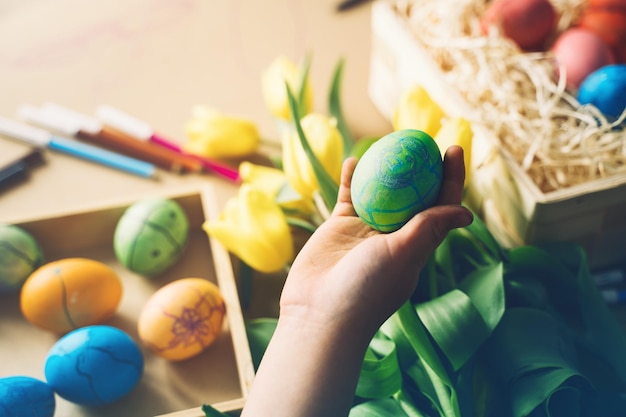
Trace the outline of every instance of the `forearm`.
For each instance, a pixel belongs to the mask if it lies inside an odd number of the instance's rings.
[[[370,339],[367,334],[346,329],[317,326],[311,326],[310,322],[288,319],[280,319],[257,373],[242,416],[254,417],[277,416],[294,417],[325,416],[323,417],[347,416],[352,403],[364,354]]]

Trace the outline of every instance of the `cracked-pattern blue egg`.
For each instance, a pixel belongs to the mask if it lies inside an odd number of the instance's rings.
[[[442,161],[439,148],[431,136],[422,131],[411,129],[404,129],[395,131],[383,137],[371,145],[359,160],[354,171],[351,184],[352,203],[358,216],[371,227],[382,232],[391,232],[398,229],[417,213],[433,205],[438,197],[442,181]]]
[[[27,376],[12,376],[10,377],[0,378],[0,415],[4,417],[20,417],[24,416],[35,417],[53,417],[56,406],[56,402],[53,389],[46,383],[38,379]]]
[[[136,342],[125,332],[117,328],[105,325],[95,325],[81,328],[73,331],[60,338],[49,350],[45,363],[44,371],[47,382],[59,396],[73,403],[90,406],[99,406],[109,404],[127,395],[139,382],[143,373],[144,363],[143,356]]]

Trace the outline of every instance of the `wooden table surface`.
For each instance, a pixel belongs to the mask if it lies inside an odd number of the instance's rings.
[[[260,74],[279,54],[299,62],[307,53],[312,57],[311,78],[314,86],[316,110],[326,112],[326,97],[335,63],[341,58],[345,59],[342,94],[344,111],[355,136],[385,134],[391,127],[376,110],[368,97],[370,30],[370,7],[368,3],[343,13],[335,13],[336,0],[315,1],[269,0],[264,1],[238,0],[223,2],[212,0],[115,0],[105,2],[77,0],[30,0],[1,2],[0,8],[0,117],[15,118],[18,107],[25,104],[41,104],[52,101],[93,116],[97,105],[110,104],[151,124],[158,132],[179,142],[185,141],[183,128],[196,104],[205,104],[225,113],[252,119],[268,142],[276,139],[277,129],[262,100]],[[211,175],[185,176],[161,174],[159,181],[147,180],[52,152],[45,152],[45,166],[33,171],[28,182],[0,193],[0,222],[9,222],[98,204],[146,190],[193,182],[215,182],[227,192],[231,186]],[[0,137],[0,162],[25,146]]]
[[[376,110],[368,95],[370,36],[370,4],[366,3],[345,13],[335,13],[336,0],[228,0],[2,0],[0,4],[0,116],[17,120],[17,110],[21,105],[54,102],[93,116],[98,105],[109,104],[151,124],[159,133],[181,143],[185,140],[183,128],[196,104],[208,105],[227,114],[254,120],[266,141],[277,143],[277,129],[263,101],[260,80],[262,71],[280,54],[298,62],[309,53],[312,59],[311,73],[316,111],[327,112],[327,95],[333,70],[339,59],[345,59],[342,93],[344,113],[355,137],[386,134],[391,126]],[[44,164],[31,170],[27,180],[0,191],[0,223],[17,223],[109,206],[151,193],[166,193],[206,185],[214,187],[219,207],[237,189],[231,182],[210,174],[178,175],[159,170],[159,179],[146,179],[57,153],[44,150]],[[6,316],[0,318],[0,378],[19,373],[42,378],[42,344],[54,342],[53,335],[36,336],[18,327]],[[60,400],[55,417],[103,416],[108,415],[141,417],[179,410],[181,398],[195,406],[195,400],[172,387],[170,396],[162,396],[157,403],[142,405],[135,394],[131,407],[100,410],[73,406]],[[26,146],[0,135],[0,166],[27,151]],[[4,297],[0,299],[3,311],[19,316],[17,300]],[[23,335],[22,340],[10,340],[8,335]],[[157,382],[149,380],[148,385],[158,391]],[[32,347],[38,356],[28,356]],[[186,369],[176,374],[182,380]]]

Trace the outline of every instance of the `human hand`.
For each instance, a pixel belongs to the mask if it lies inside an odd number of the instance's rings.
[[[343,168],[337,203],[330,218],[320,226],[301,250],[293,264],[281,296],[281,319],[294,319],[307,326],[337,326],[336,330],[356,331],[367,338],[373,335],[380,325],[406,301],[416,288],[420,271],[430,256],[451,229],[469,225],[472,221],[472,213],[461,205],[465,170],[462,149],[453,145],[446,153],[443,165],[443,183],[436,205],[419,213],[400,229],[391,233],[382,233],[371,228],[356,215],[351,201],[350,186],[352,176],[357,160],[352,158],[345,161]]]

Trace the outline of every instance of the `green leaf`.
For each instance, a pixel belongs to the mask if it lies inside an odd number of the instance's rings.
[[[203,404],[201,408],[206,417],[230,417],[229,415],[221,412],[216,409],[210,405],[208,404]]]
[[[246,332],[255,371],[256,371],[272,337],[277,325],[277,319],[273,318],[257,318],[247,320],[245,323]]]
[[[445,384],[451,385],[452,381],[448,372],[430,338],[427,330],[411,304],[407,302],[401,306],[399,310],[394,315],[397,324],[416,353],[435,373]]]
[[[436,393],[437,403],[442,411],[442,415],[446,417],[460,417],[456,394],[452,379],[440,357],[438,352],[430,338],[427,330],[411,304],[407,301],[394,315],[395,320],[414,350],[423,362],[423,368],[428,376]]]
[[[298,88],[297,90],[298,94],[297,98],[298,110],[298,115],[304,115],[306,110],[305,106],[305,102],[306,90],[307,82],[310,70],[311,56],[307,54],[302,65],[299,82],[298,83]],[[293,112],[292,115],[293,118]]]
[[[573,271],[578,288],[578,300],[587,332],[587,341],[593,344],[619,376],[622,382],[626,384],[626,361],[624,357],[626,350],[626,333],[623,327],[617,320],[602,297],[597,287],[594,283],[588,266],[584,250],[579,245],[562,245],[552,244],[543,247]]]
[[[243,310],[247,310],[249,307],[253,296],[254,278],[255,270],[242,260],[239,260],[239,267],[237,275],[238,285],[238,290],[240,301],[241,306]]]
[[[344,61],[342,58],[337,64],[334,71],[328,100],[329,112],[337,121],[337,127],[343,138],[344,152],[344,159],[351,154],[351,150],[354,145],[354,140],[345,121],[342,110],[340,95],[341,83],[341,79],[344,65]]]
[[[385,399],[381,399],[368,401],[355,406],[350,410],[349,417],[408,417],[398,403],[390,398]]]
[[[478,312],[473,306],[468,296],[460,290],[453,290],[430,301],[418,305],[417,312],[428,331],[450,362],[455,371],[465,364],[465,363],[489,335],[489,332]]]
[[[416,310],[423,324],[445,355],[456,372],[470,359],[489,336],[500,320],[504,312],[505,304],[503,281],[503,267],[500,263],[495,265],[477,270],[467,279],[463,283],[461,289],[453,290],[432,300],[417,305]]]
[[[539,278],[545,287],[550,304],[571,329],[583,338],[580,342],[588,345],[588,349],[599,356],[599,361],[604,361],[609,368],[618,375],[622,385],[626,385],[626,362],[623,357],[626,350],[626,333],[602,297],[591,276],[583,249],[577,245],[566,243],[554,243],[537,246],[518,247],[510,252],[512,271],[519,275],[525,272]]]
[[[438,393],[433,384],[432,377],[405,335],[397,320],[392,317],[385,322],[379,330],[395,343],[396,350],[400,369],[412,382],[416,387],[409,396],[406,393],[407,389],[405,387],[393,396],[401,403],[401,405],[407,414],[416,414],[408,410],[421,407],[430,410],[438,410],[439,415],[444,415],[441,405],[438,398]]]
[[[316,176],[316,178],[320,186],[320,192],[328,208],[332,211],[337,201],[337,196],[339,187],[326,171],[314,153],[305,135],[300,122],[300,117],[297,104],[292,92],[288,84],[286,85],[289,103],[298,136],[305,152]]]
[[[364,359],[356,391],[357,396],[364,398],[385,398],[391,396],[401,389],[402,383],[402,376],[399,365],[394,342],[386,337],[379,331],[372,340],[368,348],[370,352]]]
[[[527,416],[547,400],[566,383],[576,381],[581,387],[590,388],[586,379],[576,368],[577,356],[570,336],[550,314],[530,308],[515,308],[507,310],[498,326],[481,353],[497,383],[506,388],[505,395],[509,396],[513,417]]]
[[[291,226],[297,227],[310,233],[314,233],[317,227],[312,223],[301,218],[297,217],[290,216],[286,216],[287,223]]]
[[[474,221],[469,225],[463,229],[466,230],[474,236],[482,245],[491,258],[497,261],[506,260],[508,257],[507,252],[497,241],[488,229],[484,222],[474,212]]]
[[[476,270],[459,284],[459,288],[466,293],[481,316],[490,332],[493,331],[501,319],[505,311],[506,303],[504,289],[504,268],[503,263],[499,262]]]

